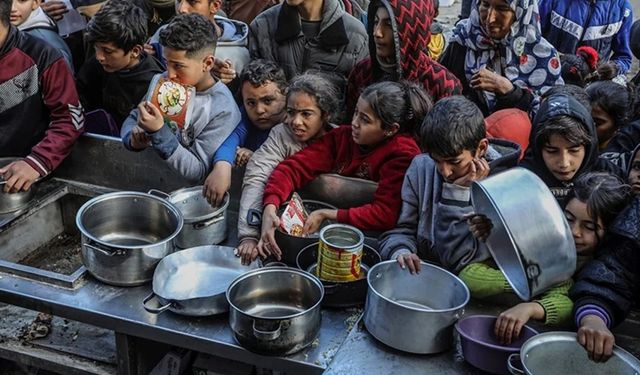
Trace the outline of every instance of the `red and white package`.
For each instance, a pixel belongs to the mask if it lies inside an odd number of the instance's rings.
[[[287,205],[280,219],[280,227],[282,231],[293,236],[301,237],[303,236],[302,231],[308,216],[303,204],[302,200],[298,194],[294,193]]]

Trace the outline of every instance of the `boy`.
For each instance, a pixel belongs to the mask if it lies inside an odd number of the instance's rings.
[[[70,70],[61,54],[43,41],[20,31],[10,24],[12,0],[0,0],[0,90],[3,94],[0,98],[0,157],[9,156],[20,156],[25,158],[0,169],[0,175],[6,182],[4,188],[5,192],[15,192],[28,189],[35,180],[52,172],[70,152],[75,141],[83,131],[84,117]]]
[[[104,109],[112,116],[119,128],[129,114],[140,102],[145,94],[153,76],[164,71],[160,63],[152,56],[148,56],[143,50],[143,45],[147,37],[147,17],[143,10],[129,1],[123,0],[111,0],[93,17],[87,26],[85,34],[87,42],[93,44],[96,53],[81,67],[77,77],[77,85],[81,100],[87,110]]]
[[[283,71],[275,63],[259,59],[253,61],[247,65],[240,75],[241,94],[243,103],[242,120],[233,132],[216,152],[213,162],[214,168],[205,181],[203,193],[211,204],[218,205],[223,198],[231,183],[231,169],[234,164],[238,167],[244,166],[252,156],[253,152],[259,148],[269,135],[271,128],[280,123],[284,120],[285,97],[287,86],[287,81]]]
[[[472,212],[470,200],[470,187],[472,182],[516,165],[520,153],[518,145],[504,140],[487,139],[483,115],[479,108],[463,96],[453,96],[442,99],[436,103],[424,120],[419,131],[421,147],[424,153],[414,159],[406,173],[402,189],[402,208],[396,228],[383,234],[381,241],[381,255],[386,259],[396,259],[402,268],[408,267],[411,273],[420,272],[420,258],[434,259],[447,269],[458,272],[467,264],[488,259],[490,255],[485,245],[476,240],[468,229],[466,216]]]
[[[64,40],[59,36],[55,22],[47,16],[47,15],[40,7],[41,0],[13,0],[11,15],[11,24],[20,30],[26,32],[31,35],[44,40],[50,45],[61,52],[70,68],[73,72],[73,60],[71,52]]]
[[[224,140],[229,136],[240,121],[241,115],[229,89],[211,76],[217,37],[213,25],[205,18],[197,14],[185,14],[176,16],[173,20],[160,34],[160,41],[164,48],[164,55],[168,63],[166,76],[171,80],[186,86],[194,86],[196,93],[189,103],[192,109],[191,121],[184,124],[182,128],[174,130],[165,122],[159,109],[150,102],[145,101],[132,111],[124,123],[121,132],[122,139],[126,148],[137,151],[147,148],[150,143],[159,156],[187,179],[194,183],[201,183],[211,166],[212,157]],[[150,87],[148,92],[153,92],[154,87]]]

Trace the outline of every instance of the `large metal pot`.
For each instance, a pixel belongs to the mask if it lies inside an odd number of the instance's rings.
[[[412,275],[408,269],[402,269],[396,261],[386,261],[377,264],[369,271],[367,279],[369,287],[365,306],[364,321],[366,328],[376,339],[389,346],[402,351],[419,354],[426,354],[442,352],[450,348],[453,338],[452,326],[462,314],[470,296],[469,290],[461,280],[451,273],[439,267],[422,262],[422,271],[418,274]]]
[[[324,293],[322,285],[318,279],[306,272],[292,268],[280,267],[269,267],[249,272],[233,281],[226,293],[227,300],[230,306],[229,323],[238,343],[249,350],[259,353],[273,355],[286,355],[299,351],[312,343],[319,333],[321,318],[320,304]]]
[[[37,185],[34,183],[28,191],[22,191],[14,193],[5,193],[4,188],[6,183],[0,176],[0,214],[8,213],[17,211],[27,206],[35,194]],[[15,161],[23,160],[22,158],[8,157],[2,157],[0,160],[0,168],[4,167]]]
[[[473,205],[475,212],[486,216],[492,221],[493,227],[486,243],[495,261],[518,296],[524,300],[528,300],[549,288],[572,277],[576,267],[576,250],[571,231],[562,210],[544,182],[533,173],[523,168],[514,168],[483,180],[474,182],[471,188]]]
[[[577,333],[569,332],[547,332],[535,336],[526,341],[521,348],[520,354],[512,354],[508,361],[509,370],[515,375],[525,374],[530,375],[566,375],[570,374],[635,375],[640,374],[640,361],[632,355],[618,346],[614,346],[612,357],[606,363],[597,363],[588,359],[587,352],[577,341]],[[522,369],[518,368],[517,362],[521,362]]]
[[[224,195],[222,205],[213,208],[202,194],[203,186],[197,186],[178,190],[168,194],[158,190],[152,189],[149,193],[166,199],[179,209],[184,219],[184,225],[182,230],[176,239],[176,245],[180,248],[184,249],[193,247],[209,245],[216,245],[224,241],[227,236],[227,210],[230,200],[230,196],[228,192]]]
[[[109,284],[124,286],[140,285],[151,280],[157,263],[163,258],[175,250],[174,241],[183,226],[183,220],[179,210],[166,200],[148,194],[137,192],[116,192],[99,196],[88,201],[81,207],[76,216],[76,224],[82,235],[81,239],[83,264],[91,274],[99,280]]]
[[[300,190],[300,194],[303,199],[309,199],[324,202],[338,208],[347,208],[358,207],[372,202],[374,198],[374,194],[378,187],[378,183],[368,180],[344,176],[337,174],[321,174],[305,186]]]

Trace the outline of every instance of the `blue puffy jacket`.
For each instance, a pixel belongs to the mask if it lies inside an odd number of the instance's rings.
[[[556,47],[559,52],[574,54],[578,46],[585,45],[590,46],[597,50],[602,61],[611,60],[618,65],[620,74],[626,73],[631,66],[632,56],[629,43],[630,28],[633,22],[632,8],[628,0],[539,0],[539,11],[543,36]]]

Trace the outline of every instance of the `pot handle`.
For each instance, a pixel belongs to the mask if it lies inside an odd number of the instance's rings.
[[[149,302],[153,299],[157,299],[156,293],[152,292],[150,292],[152,293],[148,296],[144,298],[142,303],[145,310],[151,313],[155,314],[159,314],[165,311],[171,307],[172,303],[170,302],[164,305],[160,305],[159,307],[152,307],[148,305],[148,301]],[[157,302],[159,306],[159,301],[157,301]]]
[[[248,225],[252,227],[259,228],[261,227],[262,215],[262,211],[255,209],[249,209],[248,211],[246,220]]]
[[[256,320],[254,320],[253,323],[253,330],[254,336],[258,339],[268,341],[276,340],[281,334],[281,322],[278,322],[278,326],[277,329],[269,331],[270,330],[263,330],[256,328]]]
[[[106,256],[110,257],[117,256],[121,256],[126,254],[126,252],[120,249],[104,249],[89,242],[87,242],[82,245],[90,249],[98,252]]]
[[[168,200],[170,197],[170,195],[162,191],[156,189],[152,189],[147,192],[147,193],[154,196],[164,199]]]
[[[508,357],[507,364],[510,373],[514,375],[524,375],[524,371],[518,368],[516,364],[521,362],[521,358],[519,353],[513,353]]]
[[[208,227],[223,220],[224,218],[224,211],[223,213],[215,217],[204,222],[200,222],[196,223],[193,224],[193,229],[196,230],[200,230]]]

